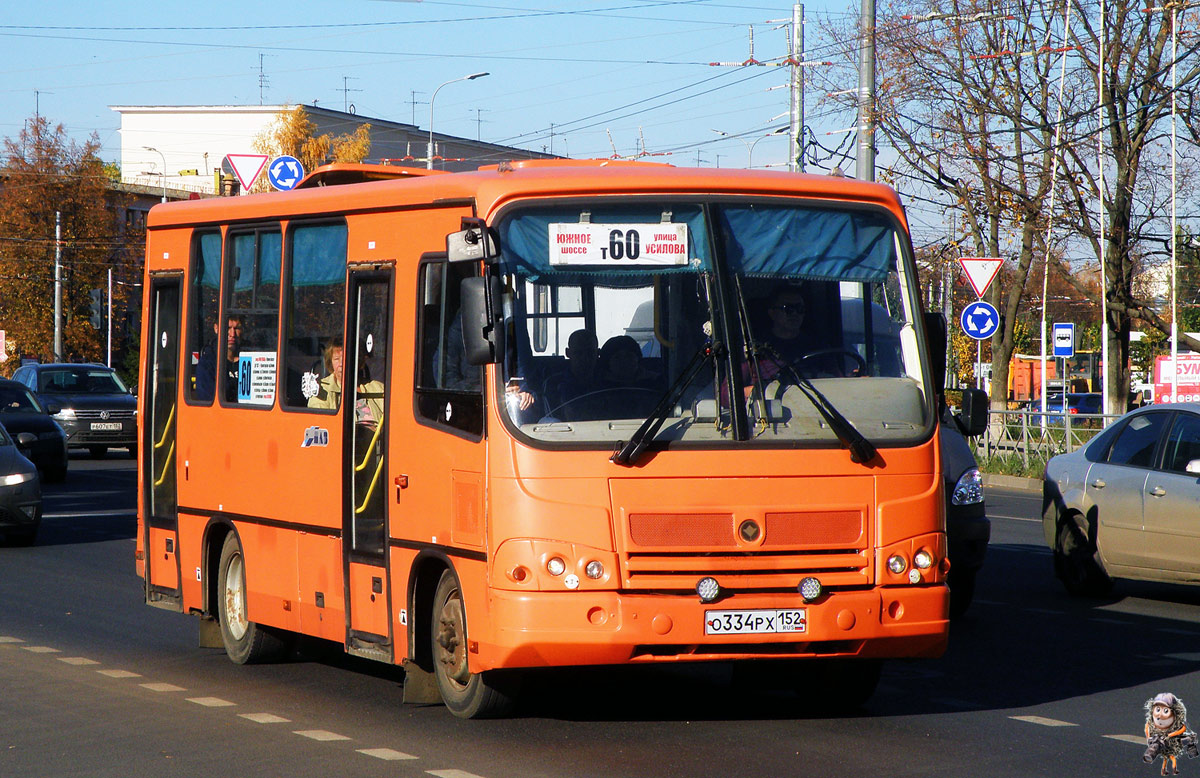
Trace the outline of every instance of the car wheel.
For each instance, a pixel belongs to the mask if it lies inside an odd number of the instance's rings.
[[[67,463],[56,463],[58,464],[49,465],[43,468],[42,475],[43,481],[49,483],[58,483],[65,480],[68,468]]]
[[[435,594],[431,628],[431,644],[434,662],[434,673],[439,692],[446,707],[459,718],[488,718],[507,714],[515,704],[514,685],[518,680],[516,675],[495,672],[471,673],[469,665],[463,596],[456,576],[447,569],[442,575]]]
[[[5,536],[5,538],[9,545],[16,546],[29,546],[34,545],[38,531],[38,527],[36,526],[31,529],[19,530],[9,530]]]
[[[239,540],[235,534],[231,533],[224,540],[218,571],[218,602],[219,619],[224,646],[231,660],[239,664],[250,664],[274,660],[282,657],[290,646],[279,631],[258,624],[249,620],[247,616],[247,595],[244,558]]]
[[[1055,572],[1069,593],[1084,596],[1100,596],[1106,594],[1112,587],[1112,581],[1099,560],[1096,547],[1074,518],[1066,517],[1059,525],[1054,554]]]
[[[89,446],[88,451],[93,458],[104,458],[107,452],[107,446]]]

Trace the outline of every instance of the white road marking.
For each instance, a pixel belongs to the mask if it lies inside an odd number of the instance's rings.
[[[24,643],[25,641],[19,638],[8,636],[0,636],[0,644],[9,644]]]
[[[1186,662],[1195,662],[1200,661],[1200,653],[1190,652],[1192,653],[1175,653],[1163,655],[1168,658],[1179,661]]]
[[[1030,715],[1028,716],[1012,716],[1009,718],[1019,721],[1050,727],[1073,727],[1078,725],[1073,723],[1039,716]]]
[[[417,759],[418,757],[388,748],[374,748],[370,749],[359,749],[358,752],[372,757],[388,761]]]
[[[1190,636],[1195,635],[1197,631],[1194,629],[1170,628],[1159,628],[1155,631],[1171,634],[1186,635]]]
[[[39,653],[43,654],[54,653],[60,653],[60,650],[52,647],[44,646],[26,646],[22,649],[32,653]]]
[[[59,657],[58,660],[67,664],[77,666],[87,666],[101,664],[97,661],[83,657]]]
[[[1124,734],[1111,734],[1102,736],[1105,738],[1131,743],[1141,746],[1145,746],[1147,742],[1145,736],[1130,735]]]
[[[1118,625],[1127,625],[1130,623],[1128,620],[1122,619],[1103,617],[1092,617],[1090,620],[1095,623],[1111,624]]]
[[[58,512],[42,513],[42,519],[49,519],[84,518],[91,517],[126,517],[133,518],[137,516],[134,511],[113,509],[111,510]]]
[[[339,734],[324,730],[298,730],[293,733],[317,741],[325,742],[349,740],[350,738]]]
[[[259,713],[239,714],[240,717],[262,724],[286,723],[290,723],[290,720],[273,714],[263,712]]]
[[[481,776],[461,770],[453,769],[446,770],[426,771],[427,774],[435,776],[438,778],[481,778]]]
[[[156,692],[179,692],[187,690],[183,687],[167,683],[145,683],[140,685],[141,687]]]
[[[141,674],[130,671],[115,669],[109,669],[107,670],[98,670],[97,672],[108,677],[120,679],[142,677]]]
[[[188,701],[206,707],[227,707],[234,706],[235,703],[219,698],[213,697],[197,697],[195,698],[188,698]]]
[[[1043,523],[1042,518],[1033,518],[1003,515],[995,514],[989,510],[987,513],[989,519],[1001,519],[1033,523]]]

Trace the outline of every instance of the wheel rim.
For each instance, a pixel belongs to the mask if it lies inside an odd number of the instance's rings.
[[[1089,555],[1082,540],[1078,535],[1078,530],[1069,524],[1063,526],[1060,539],[1060,556],[1064,578],[1070,584],[1081,585],[1086,581],[1087,575],[1086,563]]]
[[[435,641],[437,665],[442,675],[448,680],[460,686],[466,686],[470,679],[466,653],[465,626],[461,598],[457,589],[450,593],[439,611],[438,630]]]
[[[239,553],[231,558],[226,571],[224,595],[224,601],[226,620],[226,627],[230,635],[236,640],[240,640],[246,634],[248,627],[245,609],[245,593],[242,557]]]

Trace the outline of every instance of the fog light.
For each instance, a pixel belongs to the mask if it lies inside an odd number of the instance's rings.
[[[806,602],[811,602],[817,599],[822,594],[823,590],[821,583],[816,577],[806,577],[800,583],[798,589],[801,596]]]
[[[588,562],[585,568],[585,575],[590,579],[600,579],[604,573],[604,568],[601,562],[594,560]]]
[[[933,557],[931,553],[924,549],[922,549],[915,554],[913,560],[914,567],[924,570],[931,568],[933,565]]]
[[[696,591],[702,603],[710,603],[714,601],[719,597],[721,592],[720,587],[716,579],[709,577],[701,578],[696,587]]]
[[[560,557],[554,557],[547,561],[546,569],[551,576],[557,576],[561,575],[565,572],[566,566],[565,561]]]
[[[907,561],[902,555],[896,554],[888,558],[887,563],[888,569],[893,573],[898,575],[903,573],[907,568]]]
[[[914,568],[909,571],[908,578],[909,582],[913,584],[920,583],[921,579],[921,574],[919,570]]]

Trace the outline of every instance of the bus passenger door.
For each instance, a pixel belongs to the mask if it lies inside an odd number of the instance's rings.
[[[388,394],[392,291],[390,271],[349,271],[347,334],[353,338],[346,341],[342,416],[344,432],[344,495],[343,546],[346,587],[347,638],[346,645],[348,652],[392,662],[389,577],[386,570],[388,541],[387,508]]]
[[[147,603],[179,608],[181,602],[178,542],[176,475],[176,414],[179,395],[179,356],[181,281],[180,276],[152,277],[150,294],[149,359],[141,389],[145,394],[145,417],[139,449],[142,460],[142,473],[145,527],[143,540],[146,570],[145,581]]]

